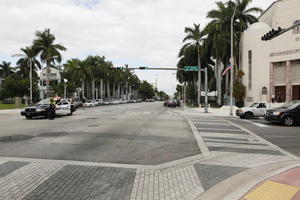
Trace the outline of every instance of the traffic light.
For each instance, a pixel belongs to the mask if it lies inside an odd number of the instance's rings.
[[[147,70],[149,68],[145,66],[143,66],[138,68],[141,70]]]
[[[284,30],[280,27],[279,26],[277,30],[273,29],[264,35],[262,36],[261,40],[265,41],[270,40],[278,36],[283,31]]]

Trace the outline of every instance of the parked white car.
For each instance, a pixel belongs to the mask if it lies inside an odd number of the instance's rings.
[[[242,119],[250,119],[254,117],[263,117],[265,115],[267,108],[267,107],[266,103],[262,102],[256,102],[258,103],[253,103],[252,105],[248,107],[244,107],[236,110],[236,115],[240,117]]]
[[[86,107],[95,107],[97,103],[95,102],[97,101],[92,100],[88,100],[85,104]]]

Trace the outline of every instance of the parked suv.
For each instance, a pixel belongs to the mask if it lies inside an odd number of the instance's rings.
[[[248,107],[244,107],[240,109],[236,110],[236,115],[240,117],[242,119],[250,119],[254,117],[263,117],[265,115],[267,108],[266,103],[262,102],[256,102],[258,103],[253,103],[252,105]]]
[[[299,100],[297,101],[293,101],[286,104],[278,108],[267,110],[265,117],[266,120],[273,123],[282,123],[287,126],[291,126],[297,123],[300,123],[300,102]]]

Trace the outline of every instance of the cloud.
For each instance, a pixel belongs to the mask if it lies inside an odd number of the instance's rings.
[[[207,23],[206,12],[216,7],[214,1],[194,0],[189,0],[185,1],[179,0],[107,0],[30,0],[23,1],[17,0],[1,0],[0,9],[0,22],[1,26],[0,37],[1,48],[0,51],[0,59],[5,60],[11,60],[10,55],[18,52],[20,48],[30,45],[34,37],[35,31],[50,28],[57,38],[56,42],[60,43],[67,47],[68,51],[63,53],[65,60],[74,57],[83,58],[90,54],[95,54],[104,55],[116,65],[127,64],[136,66],[141,65],[146,65],[156,67],[175,67],[177,62],[177,55],[182,43],[182,39],[184,36],[184,27],[190,26],[194,23],[200,23],[204,26]],[[176,86],[175,76],[170,72],[156,72],[148,71],[146,72],[136,72],[141,78],[154,82],[157,73],[159,81],[159,88],[173,93]],[[267,8],[268,3],[265,3]]]

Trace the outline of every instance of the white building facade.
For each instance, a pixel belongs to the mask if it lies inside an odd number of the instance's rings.
[[[39,88],[39,97],[40,99],[44,99],[46,96],[46,84],[47,76],[46,72],[47,68],[44,68],[41,72],[39,78],[40,76],[40,80],[38,88]],[[59,84],[61,81],[61,76],[60,71],[54,68],[49,68],[49,81],[50,85],[53,84]],[[54,94],[53,93],[51,86],[50,87],[50,93]]]
[[[297,27],[269,41],[262,41],[261,37],[272,29],[287,28],[300,20],[300,0],[278,0],[271,5],[259,18],[259,22],[251,25],[242,35],[240,47],[240,67],[244,72],[243,83],[247,89],[245,101],[246,105],[259,101],[270,102],[274,101],[279,103],[292,101],[293,100],[300,100],[300,26]]]

